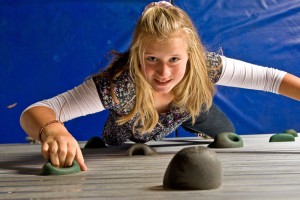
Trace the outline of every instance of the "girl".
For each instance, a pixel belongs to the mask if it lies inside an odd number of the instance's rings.
[[[189,17],[185,12],[169,3],[164,1],[148,4],[137,24],[129,50],[123,53],[115,53],[115,57],[111,64],[102,72],[71,90],[50,99],[35,103],[27,108],[22,114],[20,119],[21,125],[27,134],[33,138],[38,139],[42,142],[42,154],[46,159],[50,160],[54,166],[61,167],[70,166],[75,158],[83,170],[87,169],[78,143],[63,125],[63,122],[82,116],[108,109],[110,114],[106,122],[102,137],[106,144],[111,145],[121,144],[129,139],[135,142],[146,142],[150,140],[160,140],[181,125],[187,130],[205,133],[213,137],[218,133],[226,131],[234,132],[234,127],[230,121],[212,102],[214,91],[214,84],[261,90],[282,94],[292,98],[300,100],[300,78],[279,70],[257,66],[215,54],[206,52],[200,41],[198,34]]]

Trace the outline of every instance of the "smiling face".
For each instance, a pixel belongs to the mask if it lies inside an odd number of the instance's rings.
[[[169,38],[162,42],[159,40],[155,40],[150,42],[145,49],[144,60],[144,65],[143,72],[146,79],[156,93],[161,94],[169,94],[174,87],[182,80],[185,74],[188,58],[188,46],[185,37],[176,35]]]

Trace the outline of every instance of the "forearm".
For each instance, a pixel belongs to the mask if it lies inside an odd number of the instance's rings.
[[[42,127],[47,123],[53,120],[56,120],[56,115],[54,111],[50,108],[42,106],[37,106],[29,109],[24,112],[20,118],[20,123],[24,131],[31,137],[38,140],[39,138],[39,134]],[[54,129],[67,132],[67,131],[63,125],[59,123],[55,123],[51,124],[46,127],[45,128],[43,132],[45,133],[50,129]]]
[[[104,108],[99,98],[96,87],[92,79],[90,79],[82,84],[68,91],[58,95],[50,99],[43,100],[31,105],[25,110],[21,117],[20,122],[22,127],[26,133],[30,136],[35,139],[39,139],[39,133],[42,127],[49,122],[58,119],[63,122],[79,117],[94,113],[99,112],[104,109]],[[60,133],[69,133],[62,124],[58,123],[54,123],[49,125],[43,130],[43,134],[47,136],[47,133],[50,132],[53,134]]]
[[[71,166],[75,158],[77,160],[82,170],[87,170],[82,153],[79,146],[77,141],[75,139],[61,123],[52,123],[46,126],[45,125],[49,122],[56,120],[56,114],[51,108],[43,106],[36,106],[28,109],[21,115],[20,122],[22,127],[27,134],[33,138],[42,140],[42,145],[41,150],[42,154],[46,160],[50,160],[53,166],[60,167],[64,167]],[[41,138],[40,137],[41,129],[42,131]],[[44,127],[44,129],[41,128]]]
[[[279,87],[279,93],[285,96],[289,97],[293,99],[298,100],[300,101],[300,78],[291,74],[287,73],[283,79]]]

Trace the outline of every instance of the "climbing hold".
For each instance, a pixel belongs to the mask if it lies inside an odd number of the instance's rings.
[[[154,150],[154,149],[147,145],[142,143],[136,143],[130,147],[127,152],[128,157],[129,156],[140,155],[148,156],[149,155],[154,155],[158,153]]]
[[[243,147],[243,142],[242,138],[238,135],[234,133],[230,132],[221,132],[223,133],[219,133],[215,138],[213,142],[208,145],[209,148],[236,148]]]
[[[84,148],[106,148],[106,146],[102,139],[99,137],[95,136],[95,137],[90,138],[85,145]]]
[[[298,137],[298,133],[293,129],[287,129],[289,130],[285,130],[284,133],[293,135],[294,137]]]
[[[284,133],[280,133],[278,134],[272,135],[269,140],[269,142],[288,142],[295,141],[295,137],[291,134]]]
[[[201,146],[197,146],[195,147],[188,147],[181,150],[174,156],[168,166],[164,175],[163,183],[163,187],[166,189],[192,190],[204,190],[215,189],[221,186],[222,182],[222,168],[221,163],[218,158],[216,153],[212,150],[208,148]]]
[[[80,166],[76,160],[74,160],[72,166],[64,168],[59,168],[52,165],[50,161],[46,162],[42,168],[41,176],[42,175],[65,175],[77,173],[81,172]]]

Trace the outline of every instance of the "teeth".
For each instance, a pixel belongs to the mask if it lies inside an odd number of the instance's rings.
[[[162,81],[158,80],[158,82],[163,83],[167,82],[169,80]]]

